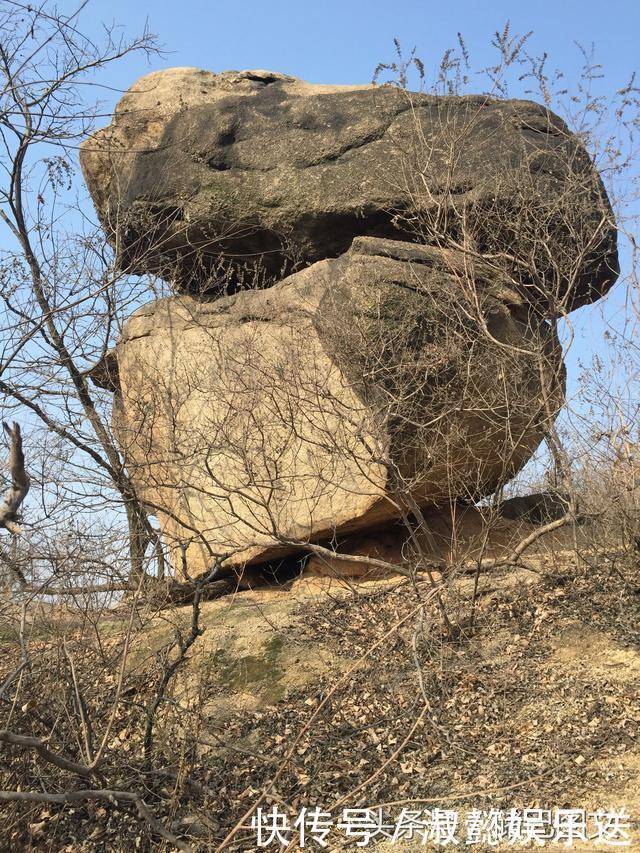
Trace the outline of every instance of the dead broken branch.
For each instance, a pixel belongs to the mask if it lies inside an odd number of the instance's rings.
[[[25,463],[20,426],[14,422],[12,426],[3,421],[3,427],[10,441],[10,450],[7,464],[11,477],[11,484],[0,504],[0,525],[16,536],[22,531],[17,523],[18,511],[29,490],[30,480],[25,469]]]
[[[146,821],[152,830],[175,846],[178,850],[191,853],[192,848],[166,829],[153,814],[145,802],[135,792],[117,790],[101,789],[85,789],[58,793],[53,793],[29,791],[0,791],[0,802],[31,802],[53,804],[67,804],[73,802],[105,800],[117,805],[119,801],[133,803],[136,807],[141,818]]]

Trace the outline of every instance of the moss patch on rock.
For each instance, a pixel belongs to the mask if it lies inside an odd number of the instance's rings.
[[[212,678],[226,691],[235,692],[249,692],[258,694],[262,700],[269,703],[278,701],[285,696],[285,687],[282,681],[285,674],[285,669],[279,659],[284,646],[284,639],[274,634],[262,643],[262,650],[255,654],[234,655],[233,650],[228,648],[218,648],[210,657],[210,669]]]

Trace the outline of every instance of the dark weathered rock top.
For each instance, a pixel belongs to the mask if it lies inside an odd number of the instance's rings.
[[[607,195],[583,147],[558,117],[533,102],[493,100],[484,96],[440,97],[409,93],[390,87],[315,86],[290,77],[263,71],[214,73],[178,67],[149,75],[138,81],[120,101],[111,124],[86,141],[81,152],[82,168],[102,222],[119,253],[119,263],[133,272],[157,271],[180,289],[219,292],[234,285],[258,262],[270,276],[345,252],[357,235],[383,236],[466,250],[502,267],[528,300],[543,307],[561,297],[570,309],[599,298],[617,278],[616,232]]]

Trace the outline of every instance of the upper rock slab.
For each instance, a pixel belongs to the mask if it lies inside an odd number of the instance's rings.
[[[543,306],[560,298],[569,309],[599,298],[615,280],[618,271],[615,226],[606,193],[583,147],[559,118],[534,102],[494,100],[483,96],[429,96],[387,87],[320,86],[268,71],[213,73],[192,68],[174,68],[141,77],[121,99],[110,126],[97,132],[81,146],[82,169],[102,223],[117,252],[120,265],[132,272],[157,272],[181,290],[220,292],[236,285],[258,262],[269,275],[282,276],[285,271],[344,253],[357,235],[382,236],[432,243],[497,259],[530,301]]]

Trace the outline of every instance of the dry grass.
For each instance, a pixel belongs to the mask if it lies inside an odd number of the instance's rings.
[[[638,818],[640,679],[638,569],[626,568],[627,586],[622,585],[615,560],[601,556],[593,568],[583,563],[557,562],[541,575],[523,571],[483,576],[474,632],[445,642],[423,599],[425,590],[403,583],[362,584],[354,592],[327,581],[299,582],[292,592],[257,591],[205,605],[203,623],[207,629],[188,665],[181,671],[159,720],[157,773],[146,776],[145,797],[163,822],[199,850],[214,850],[265,788],[267,801],[295,811],[310,803],[330,807],[392,805],[391,814],[415,799],[444,807],[625,806]],[[7,807],[3,820],[10,849],[96,850],[162,849],[146,835],[134,813],[107,804],[67,807],[24,805]],[[158,656],[179,610],[153,617],[136,640],[139,653],[127,674],[125,698],[104,772],[113,785],[140,787],[142,711],[153,685]],[[464,577],[451,585],[446,595],[449,612],[464,626],[473,582]],[[15,754],[4,769],[3,788],[16,784],[16,774],[29,774],[25,757]],[[256,846],[251,830],[240,829],[229,848],[248,852]],[[102,630],[105,650],[119,643],[118,625],[113,620]],[[88,651],[76,664],[86,677],[96,658]],[[37,728],[36,707],[23,710],[21,724]],[[44,637],[38,649],[43,658],[54,654],[55,640]],[[98,693],[90,696],[93,707],[100,708]],[[101,707],[109,709],[108,688]]]

